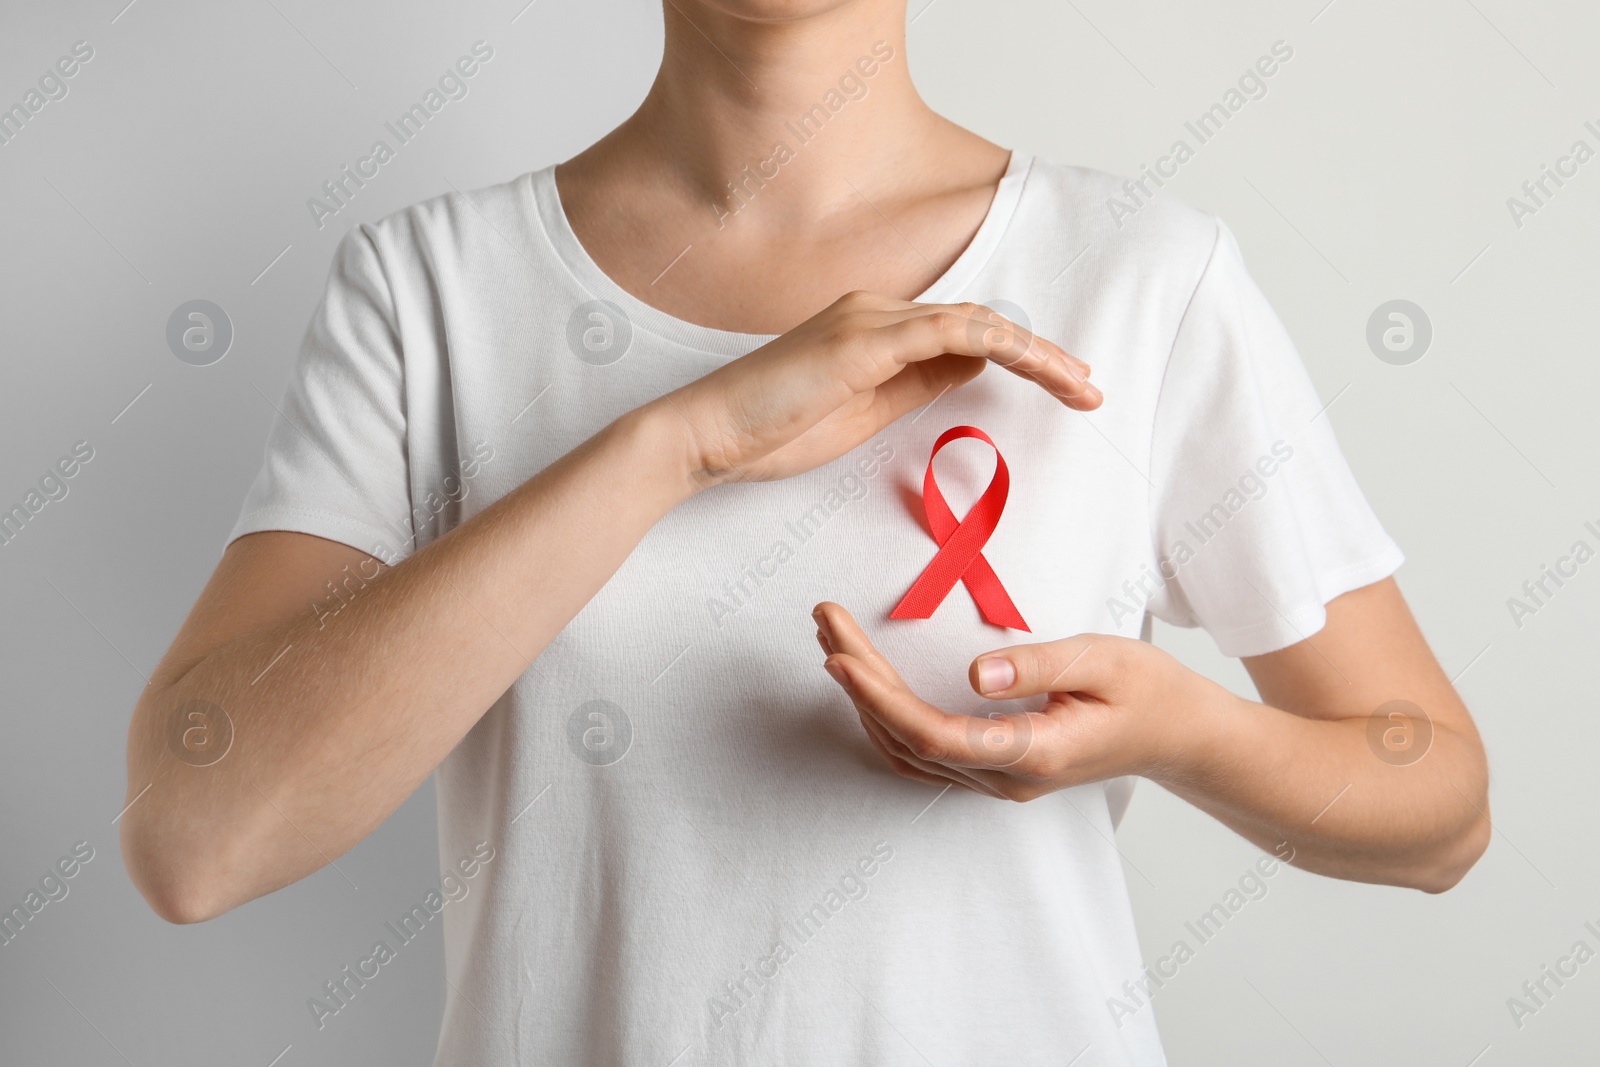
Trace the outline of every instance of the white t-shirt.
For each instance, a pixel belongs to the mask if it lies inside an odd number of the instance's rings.
[[[1118,227],[1105,207],[1121,180],[1016,154],[974,241],[921,301],[987,301],[1089,361],[1107,399],[1100,411],[1079,414],[996,367],[828,466],[777,483],[718,486],[676,508],[444,761],[437,773],[441,861],[446,872],[492,848],[461,900],[443,909],[449,992],[438,1064],[1000,1064],[1151,1065],[1165,1062],[1151,1009],[1126,1010],[1143,968],[1114,834],[1131,781],[1086,785],[1020,805],[900,779],[883,764],[821,660],[809,611],[824,598],[846,605],[919,694],[955,712],[995,709],[969,690],[965,665],[982,650],[1091,631],[1140,637],[1148,615],[1209,631],[1227,655],[1265,654],[1314,634],[1332,597],[1390,575],[1402,560],[1355,483],[1289,336],[1246,270],[1233,235],[1216,219],[1162,196]],[[771,339],[690,325],[640,302],[605,276],[574,237],[548,168],[466,196],[442,196],[355,229],[342,240],[258,476],[231,536],[271,529],[317,533],[395,562],[472,516],[621,415]],[[961,584],[927,621],[887,618],[936,549],[921,520],[921,478],[935,437],[958,423],[986,430],[1011,469],[1010,499],[985,553],[1033,635],[986,625]],[[994,454],[979,441],[956,441],[939,454],[938,482],[959,517],[989,482]],[[349,955],[376,948],[353,931]]]

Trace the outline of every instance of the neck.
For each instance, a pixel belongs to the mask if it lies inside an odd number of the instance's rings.
[[[822,13],[788,21],[756,21],[713,10],[699,0],[665,0],[665,55],[654,84],[638,111],[612,135],[612,150],[625,153],[651,177],[690,198],[736,205],[782,168],[782,198],[789,210],[814,216],[855,197],[851,185],[874,184],[873,174],[889,174],[927,148],[942,121],[923,102],[912,83],[905,55],[904,4],[895,0],[853,0]]]

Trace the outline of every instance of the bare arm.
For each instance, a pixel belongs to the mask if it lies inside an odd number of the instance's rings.
[[[1269,851],[1285,840],[1296,850],[1295,865],[1346,879],[1400,884],[1437,892],[1455,885],[1485,851],[1490,835],[1487,762],[1482,743],[1469,712],[1432,653],[1393,579],[1388,579],[1338,597],[1329,605],[1327,626],[1311,638],[1271,654],[1243,660],[1257,686],[1262,702],[1227,696],[1203,704],[1207,746],[1195,765],[1167,785]]]
[[[132,879],[160,915],[177,922],[201,921],[303,877],[350,848],[405,799],[609,578],[659,519],[700,488],[724,480],[781,478],[832,461],[894,420],[980,373],[990,359],[1085,411],[1101,402],[1080,360],[1012,325],[995,332],[989,311],[973,305],[921,305],[859,293],[849,295],[784,336],[657,401],[628,414],[479,514],[386,572],[354,549],[303,534],[261,533],[239,539],[230,548],[136,706],[128,737],[129,802],[121,827],[124,858]],[[232,747],[216,762],[185,760],[171,742],[192,725],[186,714],[202,701],[222,709],[233,725]],[[330,619],[308,610],[346,566],[375,578]]]
[[[827,666],[854,701],[874,745],[898,774],[943,786],[953,783],[999,798],[1026,801],[1074,785],[1135,773],[1159,782],[1265,849],[1310,870],[1342,878],[1442,891],[1456,884],[1484,852],[1489,839],[1486,759],[1470,715],[1435,660],[1392,579],[1338,596],[1328,606],[1326,627],[1310,639],[1246,662],[1264,702],[1240,698],[1142,641],[1092,634],[989,652],[975,660],[969,673],[975,690],[995,700],[1049,694],[1040,711],[985,720],[947,714],[913,695],[844,609],[833,603],[818,606],[818,621]]]
[[[655,522],[693,491],[681,435],[657,417],[638,417],[615,424],[475,517],[358,590],[337,614],[320,619],[308,609],[343,572],[375,573],[362,552],[308,535],[282,532],[253,534],[232,543],[138,704],[129,730],[129,798],[150,787],[123,818],[122,839],[128,870],[158,913],[173,921],[200,921],[307,875],[358,842],[406,798],[616,569]],[[183,714],[192,700],[222,707],[233,724],[232,746],[218,762],[200,767],[175,757],[168,744],[189,725]]]

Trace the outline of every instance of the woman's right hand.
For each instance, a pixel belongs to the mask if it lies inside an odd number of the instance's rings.
[[[976,377],[990,361],[1033,381],[1070,408],[1085,411],[1099,407],[1103,395],[1087,381],[1089,365],[980,304],[920,304],[854,291],[780,337],[655,402],[669,406],[687,423],[700,484],[739,480],[775,480],[807,471],[840,457],[903,415]]]

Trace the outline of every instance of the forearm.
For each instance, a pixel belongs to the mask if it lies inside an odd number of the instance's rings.
[[[1477,742],[1444,725],[1432,724],[1430,745],[1420,758],[1399,766],[1380,758],[1369,743],[1368,717],[1315,720],[1242,698],[1191,674],[1179,751],[1150,776],[1270,852],[1288,841],[1297,866],[1336,877],[1440,891],[1454,885],[1481,853],[1488,830],[1487,771]]]
[[[330,619],[306,614],[237,637],[171,677],[156,676],[136,709],[129,742],[130,796],[149,788],[125,815],[124,846],[137,880],[187,898],[170,909],[188,918],[205,918],[302,877],[355,844],[406,798],[608,579],[655,523],[696,488],[681,431],[669,414],[646,409],[620,420],[476,516],[381,575]],[[174,758],[167,745],[185,703],[204,700],[225,710],[233,725],[233,743],[225,758],[205,767]]]

